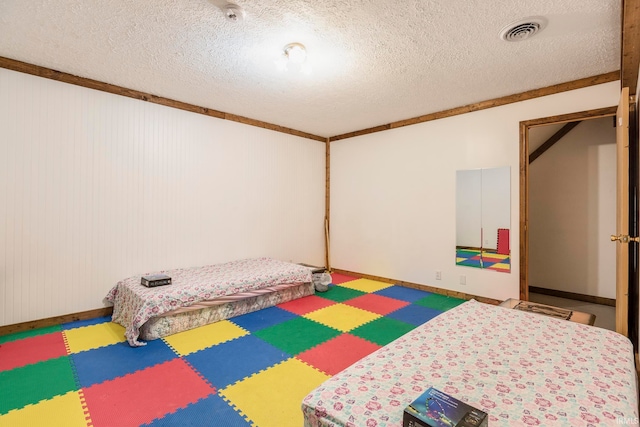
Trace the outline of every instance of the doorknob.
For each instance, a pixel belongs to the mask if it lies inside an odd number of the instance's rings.
[[[610,235],[611,241],[618,241],[622,243],[628,243],[631,241],[636,242],[636,243],[640,242],[640,237],[631,237],[627,235],[621,235]]]

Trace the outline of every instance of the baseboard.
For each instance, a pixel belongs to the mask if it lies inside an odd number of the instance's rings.
[[[616,299],[581,294],[557,290],[530,286],[528,291],[531,293],[535,293],[563,298],[604,305],[615,307],[616,303]]]
[[[71,314],[58,316],[10,325],[0,326],[0,336],[6,335],[14,333],[27,331],[39,328],[53,326],[74,321],[91,319],[99,317],[110,316],[113,311],[113,307],[107,307],[99,309],[92,310]]]
[[[415,283],[392,279],[355,272],[338,269],[332,269],[331,272],[342,274],[349,276],[368,279],[402,286],[426,291],[442,295],[455,297],[467,300],[474,299],[481,302],[495,305],[499,305],[502,301],[470,294],[438,288],[426,285],[417,284]]]

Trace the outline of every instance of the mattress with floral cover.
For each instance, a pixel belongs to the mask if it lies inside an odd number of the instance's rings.
[[[638,425],[638,391],[632,344],[624,336],[608,330],[531,313],[481,303],[471,300],[440,315],[366,357],[328,380],[305,397],[302,403],[305,426],[401,427],[404,408],[417,398],[429,387],[433,387],[488,413],[490,426],[565,426]]]
[[[105,299],[114,304],[112,320],[126,328],[125,336],[131,346],[145,345],[138,340],[140,327],[151,318],[181,307],[222,296],[273,286],[284,283],[296,283],[311,282],[312,276],[309,268],[300,265],[267,258],[256,258],[206,266],[171,270],[159,272],[169,276],[173,280],[171,285],[148,288],[142,285],[140,275],[127,278],[119,282],[110,290]]]
[[[248,293],[234,294],[244,298],[220,297],[222,302],[213,306],[209,306],[191,311],[176,310],[163,315],[151,318],[140,327],[140,339],[147,340],[152,340],[195,328],[221,320],[227,319],[274,306],[278,304],[311,295],[315,293],[314,284],[310,282],[285,286],[279,286],[262,289],[266,293],[250,292],[255,296],[247,296]]]

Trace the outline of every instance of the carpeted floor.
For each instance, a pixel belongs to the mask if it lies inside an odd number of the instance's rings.
[[[234,426],[285,427],[302,425],[301,400],[313,389],[330,377],[365,356],[439,314],[463,302],[458,299],[369,280],[352,278],[335,274],[329,291],[150,342],[144,347],[131,349],[124,339],[124,329],[107,318],[92,319],[0,337],[0,426],[118,426]]]

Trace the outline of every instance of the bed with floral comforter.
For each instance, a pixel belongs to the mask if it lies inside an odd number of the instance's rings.
[[[431,386],[490,414],[488,426],[567,426],[638,425],[638,391],[632,344],[628,339],[612,331],[535,314],[469,301],[442,314],[375,352],[328,380],[304,398],[302,404],[305,426],[401,427],[404,408]]]
[[[119,282],[110,290],[105,299],[114,304],[112,320],[126,328],[125,335],[131,346],[145,345],[138,340],[141,326],[151,318],[162,315],[178,308],[219,297],[265,288],[287,283],[311,283],[311,270],[304,266],[268,258],[258,258],[235,261],[221,264],[164,271],[160,272],[172,278],[172,285],[148,288],[141,284],[141,275],[130,277]]]

